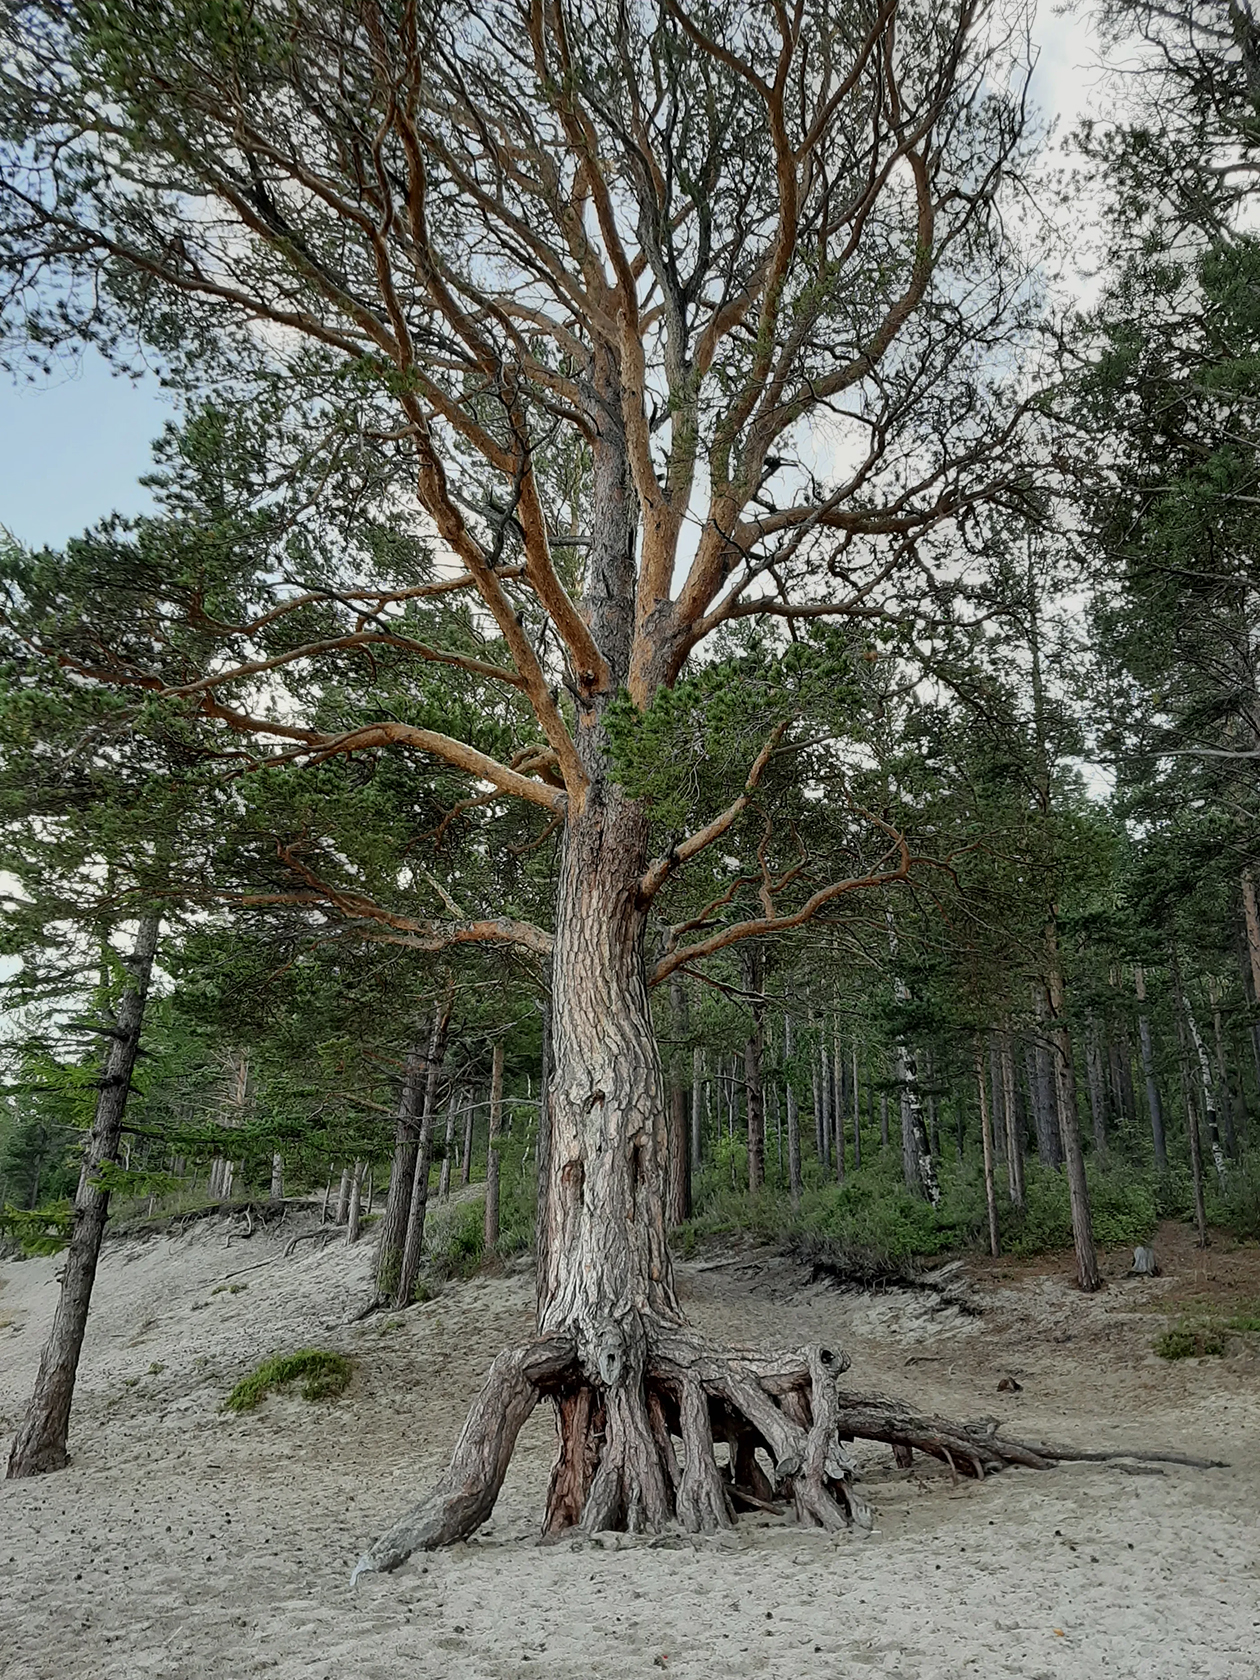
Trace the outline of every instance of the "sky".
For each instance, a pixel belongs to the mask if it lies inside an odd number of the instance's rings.
[[[10,382],[0,373],[0,524],[25,546],[59,546],[112,511],[133,515],[151,507],[151,497],[136,481],[151,468],[150,444],[176,411],[153,375],[136,382],[115,375],[99,355],[88,351],[77,368],[67,369],[43,385]],[[1040,54],[1033,82],[1034,101],[1044,116],[1057,116],[1059,134],[1068,131],[1086,110],[1098,83],[1089,33],[1081,18],[1063,15],[1044,0],[1033,32]]]

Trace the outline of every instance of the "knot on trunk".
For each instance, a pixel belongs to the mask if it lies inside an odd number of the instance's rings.
[[[608,1321],[597,1330],[593,1340],[592,1349],[600,1381],[605,1389],[615,1389],[626,1381],[630,1365],[627,1337],[619,1325]]]

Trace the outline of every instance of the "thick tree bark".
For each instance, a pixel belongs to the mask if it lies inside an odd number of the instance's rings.
[[[124,961],[128,973],[116,1012],[103,1067],[86,1159],[87,1170],[79,1186],[52,1327],[42,1355],[32,1399],[12,1447],[7,1472],[9,1478],[19,1478],[66,1467],[68,1431],[76,1377],[97,1266],[108,1214],[109,1191],[99,1179],[101,1169],[117,1160],[125,1112],[138,1053],[146,1002],[160,930],[160,914],[151,910],[140,919],[133,951]]]
[[[399,1310],[411,1304],[421,1261],[430,1179],[433,1129],[439,1076],[444,1060],[452,1006],[452,993],[449,987],[444,998],[436,1005],[425,1071],[424,1091],[409,1204],[408,1219],[394,1304]]]
[[[500,1235],[500,1147],[502,1131],[502,1116],[504,1049],[503,1041],[495,1042],[493,1054],[489,1114],[486,1184],[484,1210],[484,1251],[489,1255],[495,1253]]]
[[[1094,1292],[1101,1288],[1086,1175],[1078,1122],[1071,1040],[1066,1018],[1066,996],[1055,921],[1051,918],[1046,927],[1046,943],[1048,962],[1048,994],[1054,1051],[1054,1071],[1062,1152],[1067,1174],[1079,1287],[1085,1292]]]

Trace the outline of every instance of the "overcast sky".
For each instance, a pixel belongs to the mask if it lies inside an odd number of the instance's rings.
[[[0,522],[25,546],[59,545],[111,511],[138,513],[152,504],[136,480],[151,467],[150,444],[175,411],[152,378],[134,383],[118,377],[93,353],[78,367],[41,386],[0,382]],[[1078,19],[1057,14],[1044,0],[1034,33],[1040,54],[1034,80],[1034,99],[1043,115],[1057,117],[1061,135],[1086,111],[1097,80],[1088,32]]]

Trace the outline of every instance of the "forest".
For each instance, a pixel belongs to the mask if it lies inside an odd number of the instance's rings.
[[[677,1300],[675,1259],[756,1242],[872,1285],[965,1255],[1029,1257],[1069,1249],[1078,1290],[1100,1290],[1100,1251],[1144,1249],[1163,1221],[1184,1223],[1197,1247],[1260,1239],[1260,25],[1250,0],[1096,0],[1110,119],[1055,131],[1021,11],[971,0],[642,0],[171,0],[6,0],[0,102],[0,346],[13,378],[40,381],[85,352],[165,382],[178,407],[153,449],[150,514],[111,513],[54,552],[0,533],[0,952],[6,956],[0,1202],[8,1251],[62,1255],[60,1304],[8,1475],[65,1465],[76,1369],[102,1243],[232,1211],[260,1224],[297,1205],[372,1254],[366,1317],[426,1301],[447,1282],[533,1255],[537,1334],[496,1360],[443,1481],[364,1556],[369,1571],[474,1531],[493,1507],[521,1423],[541,1397],[560,1420],[546,1531],[725,1527],[715,1437],[757,1500],[829,1531],[868,1520],[840,1442],[873,1438],[977,1475],[1037,1452],[938,1418],[868,1413],[823,1347],[788,1356],[707,1341]]]

